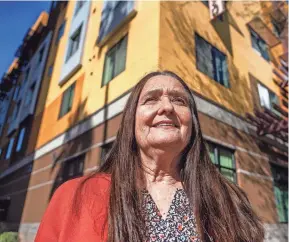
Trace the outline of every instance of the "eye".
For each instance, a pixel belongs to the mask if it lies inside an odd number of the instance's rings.
[[[174,97],[172,98],[172,102],[173,102],[179,105],[186,105],[186,102],[183,98],[179,97]]]
[[[149,97],[145,99],[144,104],[154,104],[158,99],[159,98],[153,97]]]

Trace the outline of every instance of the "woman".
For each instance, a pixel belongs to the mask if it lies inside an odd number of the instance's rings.
[[[210,160],[201,131],[195,103],[189,88],[181,78],[172,72],[152,72],[141,79],[132,92],[123,113],[123,118],[114,144],[105,162],[96,173],[88,177],[68,181],[56,191],[42,221],[35,242],[48,241],[86,241],[120,241],[124,242],[159,241],[185,241],[256,242],[263,241],[264,234],[261,222],[253,212],[245,194],[236,186],[230,182],[220,174]]]

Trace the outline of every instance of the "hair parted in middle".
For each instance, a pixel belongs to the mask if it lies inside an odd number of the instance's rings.
[[[168,71],[156,71],[145,75],[137,84],[133,89],[124,109],[121,124],[118,131],[116,139],[105,161],[99,169],[93,174],[83,181],[85,182],[89,179],[101,173],[111,174],[111,179],[110,198],[108,212],[108,241],[113,242],[144,242],[145,226],[141,210],[142,199],[140,185],[145,181],[142,164],[140,157],[135,135],[135,116],[140,95],[143,88],[149,79],[156,76],[168,76],[174,78],[180,82],[188,94],[190,107],[192,118],[192,131],[188,145],[182,152],[178,169],[184,189],[187,195],[196,219],[198,232],[203,242],[209,241],[228,242],[259,242],[263,241],[264,233],[262,225],[259,219],[252,210],[249,202],[245,194],[240,188],[223,177],[216,168],[210,159],[208,151],[202,134],[196,105],[191,91],[185,82],[179,76],[172,72]]]

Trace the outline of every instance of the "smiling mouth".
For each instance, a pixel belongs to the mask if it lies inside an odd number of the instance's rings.
[[[158,127],[169,128],[173,127],[174,128],[178,128],[178,126],[174,124],[166,123],[160,123],[153,126],[154,127]]]

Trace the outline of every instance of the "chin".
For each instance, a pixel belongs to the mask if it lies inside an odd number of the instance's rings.
[[[167,138],[162,138],[160,139],[155,139],[152,143],[151,141],[152,146],[160,148],[165,148],[163,149],[169,148],[176,147],[174,148],[182,146],[183,141],[179,139]]]

